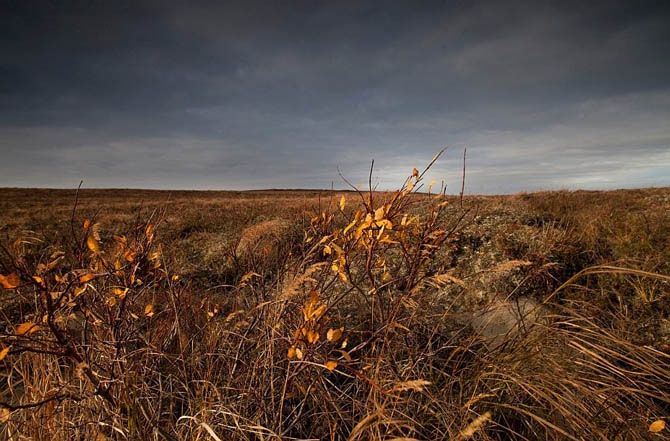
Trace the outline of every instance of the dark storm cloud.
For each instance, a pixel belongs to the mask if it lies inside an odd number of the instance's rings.
[[[2,2],[0,15],[0,186],[74,186],[82,176],[88,186],[200,188],[323,187],[337,181],[337,164],[355,181],[363,178],[369,159],[375,157],[380,185],[391,186],[413,166],[427,162],[444,144],[454,147],[434,174],[456,184],[459,149],[468,145],[469,190],[480,193],[561,187],[616,187],[670,184],[670,15],[663,3],[641,2],[490,2],[171,2],[157,1]]]

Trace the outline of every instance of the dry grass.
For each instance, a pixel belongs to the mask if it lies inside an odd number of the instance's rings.
[[[397,193],[261,192],[171,192],[82,190],[73,219],[74,191],[0,189],[0,224],[4,238],[0,269],[8,289],[2,290],[0,349],[9,347],[0,363],[0,439],[237,440],[329,439],[337,440],[522,439],[665,439],[669,432],[651,433],[650,424],[670,418],[670,189],[606,192],[566,192],[466,198],[463,209],[446,196],[413,194],[414,174]],[[481,321],[491,309],[507,331],[492,337]]]

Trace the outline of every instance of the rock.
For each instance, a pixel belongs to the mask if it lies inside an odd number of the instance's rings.
[[[529,331],[540,319],[545,310],[543,306],[531,299],[527,298],[521,298],[514,300],[505,300],[497,299],[491,302],[485,310],[481,312],[474,313],[469,322],[477,334],[484,338],[489,346],[493,347],[498,346],[503,343],[509,338],[521,332]]]

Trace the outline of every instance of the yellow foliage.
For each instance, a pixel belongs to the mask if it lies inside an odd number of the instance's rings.
[[[82,283],[86,283],[92,280],[96,277],[96,275],[91,273],[87,273],[81,276],[80,275],[79,282]]]
[[[88,249],[95,254],[99,253],[100,251],[99,245],[97,240],[96,239],[93,234],[89,234],[86,241]]]
[[[327,340],[330,342],[337,342],[342,336],[343,332],[343,328],[335,329],[330,328],[327,332]]]
[[[144,309],[144,314],[148,317],[152,317],[154,314],[154,308],[152,304],[147,304]]]
[[[658,433],[664,430],[666,426],[666,424],[664,420],[659,419],[650,424],[649,429],[650,432],[654,433]]]
[[[320,336],[318,332],[312,330],[308,330],[307,335],[307,339],[310,344],[313,344],[317,342],[320,338]]]
[[[121,299],[125,298],[126,295],[129,289],[127,288],[124,289],[120,288],[114,288],[112,291],[114,295],[118,296]]]
[[[0,284],[6,289],[14,289],[18,287],[20,283],[20,278],[17,273],[12,273],[6,276],[0,274]]]
[[[0,407],[0,423],[5,423],[9,421],[10,416],[11,412],[8,408],[4,407]]]
[[[16,334],[20,336],[25,335],[29,335],[38,332],[40,329],[39,325],[38,325],[33,322],[25,322],[17,326],[16,330]]]

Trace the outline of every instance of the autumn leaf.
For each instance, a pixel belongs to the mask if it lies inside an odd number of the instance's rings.
[[[152,304],[148,304],[145,306],[144,313],[147,317],[152,317],[154,314],[154,308]]]
[[[9,420],[10,416],[11,413],[9,409],[5,407],[0,407],[0,423],[5,423]]]
[[[95,234],[89,234],[87,238],[86,244],[90,251],[94,253],[94,254],[98,254],[100,251],[99,244],[94,235]]]
[[[338,365],[338,362],[334,360],[329,360],[324,364],[325,368],[332,372],[332,370],[333,372]]]
[[[48,271],[54,269],[65,257],[65,253],[61,251],[56,251],[50,256],[51,262],[49,262],[46,266],[45,270]]]
[[[83,286],[79,287],[76,287],[73,294],[75,298],[79,296],[84,292],[86,291],[87,286]]]
[[[80,275],[79,282],[82,283],[86,283],[92,280],[96,277],[96,275],[91,273],[87,273],[81,276]]]
[[[374,220],[377,221],[381,220],[384,218],[385,212],[384,207],[380,207],[374,211]]]
[[[658,433],[664,430],[666,426],[666,424],[664,420],[659,419],[650,424],[649,429],[650,432],[654,433]]]
[[[287,356],[289,360],[296,358],[296,352],[297,350],[295,346],[291,346],[288,350],[287,352]]]
[[[318,332],[311,330],[309,330],[307,334],[307,339],[310,344],[313,344],[317,342],[320,338],[320,336]]]
[[[146,237],[149,242],[150,242],[153,240],[154,236],[154,232],[155,228],[153,224],[149,224],[146,226],[145,233]]]
[[[127,288],[124,289],[120,288],[114,288],[112,291],[114,295],[118,296],[121,299],[125,298],[126,295],[129,289]]]
[[[16,335],[22,336],[23,335],[29,335],[39,331],[40,327],[36,324],[32,322],[26,322],[17,326],[16,331]]]
[[[330,342],[337,342],[342,336],[343,332],[343,328],[335,329],[330,328],[327,332],[327,340]]]
[[[346,204],[346,199],[344,195],[342,195],[340,200],[339,203],[339,207],[341,211],[344,211]]]
[[[10,350],[11,346],[8,346],[0,350],[0,361],[2,361],[8,354]]]
[[[418,177],[419,175],[419,173],[418,169],[414,168],[412,170],[412,177]]]
[[[20,283],[20,278],[17,273],[12,273],[6,276],[0,274],[0,284],[6,289],[14,289],[18,287]]]
[[[136,256],[136,253],[129,249],[124,252],[124,256],[125,260],[131,263],[135,260]]]

